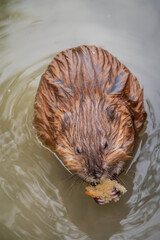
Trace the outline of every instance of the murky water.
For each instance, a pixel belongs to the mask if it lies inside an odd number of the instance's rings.
[[[160,232],[160,120],[160,49],[159,45],[160,39],[160,0],[137,0],[133,1],[123,0],[106,1],[84,0],[78,1],[72,0],[64,1],[50,0],[42,1],[20,0],[10,1],[0,0],[0,7],[0,129],[0,144],[1,148],[0,155],[0,240],[51,240],[64,239],[68,240],[77,239],[84,240],[88,239],[105,240],[129,239],[136,240],[145,239],[158,240]],[[129,163],[125,172],[121,178],[128,191],[118,203],[111,203],[105,206],[100,206],[84,194],[84,186],[81,181],[71,178],[69,174],[56,159],[52,152],[44,148],[36,138],[35,131],[32,126],[34,98],[41,75],[54,55],[61,50],[83,44],[94,44],[103,47],[119,58],[138,78],[140,83],[144,88],[146,109],[148,113],[148,122],[145,130],[141,136],[133,160]]]

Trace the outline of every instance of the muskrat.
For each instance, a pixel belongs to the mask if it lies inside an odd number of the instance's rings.
[[[75,172],[79,177],[93,185],[104,179],[108,178],[112,179],[117,177],[122,171],[127,160],[131,157],[135,141],[142,128],[147,116],[144,106],[143,97],[143,89],[141,89],[137,79],[125,66],[107,51],[99,47],[93,46],[80,46],[75,48],[65,50],[54,57],[41,79],[36,96],[34,108],[34,119],[33,124],[37,131],[38,138],[61,158],[67,168],[71,171]]]

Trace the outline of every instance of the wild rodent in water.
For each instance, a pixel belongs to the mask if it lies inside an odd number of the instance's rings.
[[[58,154],[68,169],[75,172],[80,177],[93,185],[107,178],[113,179],[120,174],[127,160],[131,155],[135,142],[136,137],[142,128],[147,116],[144,106],[143,97],[143,89],[140,88],[137,78],[121,63],[107,51],[99,47],[93,46],[81,46],[63,51],[53,58],[46,71],[42,76],[36,96],[34,108],[34,119],[33,124],[37,131],[37,135],[41,141]]]

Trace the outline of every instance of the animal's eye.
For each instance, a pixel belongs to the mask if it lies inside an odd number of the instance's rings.
[[[103,148],[106,149],[108,147],[108,143],[106,142],[105,141]]]
[[[79,154],[81,154],[81,150],[77,147],[76,149],[76,153]]]

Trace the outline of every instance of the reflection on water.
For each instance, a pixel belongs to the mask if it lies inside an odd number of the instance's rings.
[[[107,1],[98,2],[89,0],[85,1],[50,1],[38,1],[38,7],[36,1],[26,1],[22,0],[12,1],[2,0],[0,7],[0,47],[1,55],[0,78],[0,144],[1,148],[0,167],[0,239],[4,240],[31,239],[51,240],[56,239],[105,239],[115,240],[124,239],[149,239],[158,240],[160,228],[160,212],[159,208],[160,198],[160,178],[159,174],[160,166],[160,124],[159,59],[160,53],[159,44],[160,40],[159,23],[160,4],[158,0],[150,1],[143,0],[130,2],[125,0]],[[119,58],[123,63],[127,65],[138,78],[145,91],[145,103],[148,114],[148,122],[145,129],[140,138],[133,161],[129,163],[125,172],[119,179],[129,190],[118,203],[111,203],[103,207],[98,205],[84,194],[85,185],[79,180],[68,173],[55,158],[53,154],[40,144],[35,135],[35,131],[32,126],[34,98],[41,75],[52,58],[58,51],[70,47],[76,46],[82,44],[93,44],[104,47]]]

